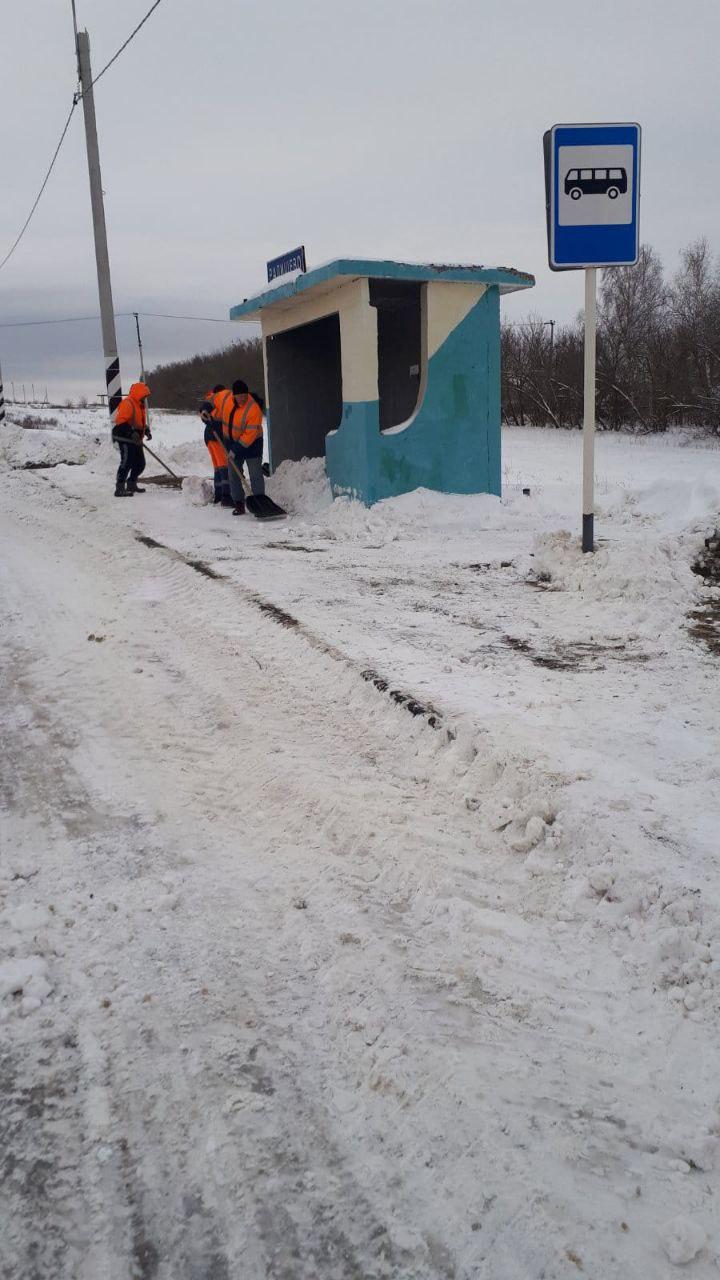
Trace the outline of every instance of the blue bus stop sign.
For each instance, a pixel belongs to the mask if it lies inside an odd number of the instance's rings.
[[[640,125],[633,123],[556,125],[544,134],[546,201],[550,268],[556,270],[636,264],[639,255]]]

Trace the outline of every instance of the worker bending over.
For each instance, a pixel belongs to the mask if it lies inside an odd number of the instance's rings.
[[[262,497],[265,493],[262,465],[263,439],[263,412],[249,393],[248,384],[240,379],[233,383],[232,392],[226,389],[214,394],[210,403],[210,413],[213,423],[219,419],[222,431],[222,439],[228,458],[230,492],[234,505],[233,515],[245,514],[245,495],[242,478],[242,464],[247,464],[251,493],[253,497]]]
[[[204,427],[204,441],[209,451],[213,466],[214,480],[214,503],[229,506],[233,506],[229,481],[227,452],[219,437],[222,432],[221,420],[212,418],[213,397],[227,390],[223,384],[218,384],[207,394],[200,411]]]
[[[116,412],[112,435],[120,450],[120,464],[117,471],[115,497],[129,496],[146,491],[138,487],[137,480],[146,467],[142,441],[145,436],[148,440],[152,438],[147,419],[147,400],[150,394],[150,389],[144,382],[131,384],[128,395],[123,398]]]

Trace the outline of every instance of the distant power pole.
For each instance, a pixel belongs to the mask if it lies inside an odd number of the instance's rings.
[[[139,313],[135,312],[132,314],[134,315],[136,327],[140,361],[140,375],[141,381],[145,381],[144,359],[139,320]]]
[[[1,367],[0,369],[0,427],[4,425],[6,415],[5,412],[5,405],[3,385]]]
[[[115,326],[105,217],[91,70],[89,37],[87,31],[77,32],[77,55],[84,116],[90,187],[103,343],[109,411],[111,416],[119,406],[122,396],[120,369]]]

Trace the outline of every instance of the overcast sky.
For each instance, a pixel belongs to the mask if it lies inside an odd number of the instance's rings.
[[[552,274],[547,267],[541,133],[555,122],[637,120],[643,128],[641,233],[674,272],[681,247],[702,234],[720,251],[720,167],[718,163],[720,2],[711,0],[390,0],[166,0],[95,89],[116,311],[165,311],[220,317],[264,280],[266,259],[304,242],[310,267],[341,255],[512,265],[536,274],[537,288],[504,300],[505,316],[518,320],[532,310],[547,318],[569,320],[582,305],[582,273]],[[1,0],[2,65],[0,259],[27,215],[69,110],[76,76],[69,0]],[[78,110],[46,192],[26,236],[0,275],[0,321],[95,314],[97,295],[82,112]],[[48,385],[51,398],[96,393],[105,383],[98,323],[92,322],[51,328],[0,329],[0,353],[5,383]],[[150,6],[149,0],[77,0],[79,24],[90,31],[93,71],[98,72]],[[208,349],[236,336],[238,326],[143,321],[147,364]],[[118,320],[124,386],[138,374],[132,320]]]

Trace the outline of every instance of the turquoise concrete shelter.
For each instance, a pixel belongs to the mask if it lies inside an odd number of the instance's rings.
[[[259,320],[262,330],[270,462],[274,469],[284,460],[323,456],[334,493],[350,493],[368,504],[424,486],[447,493],[501,492],[500,421],[500,294],[534,286],[534,276],[513,269],[349,259],[339,259],[261,292],[230,309],[231,320]]]

